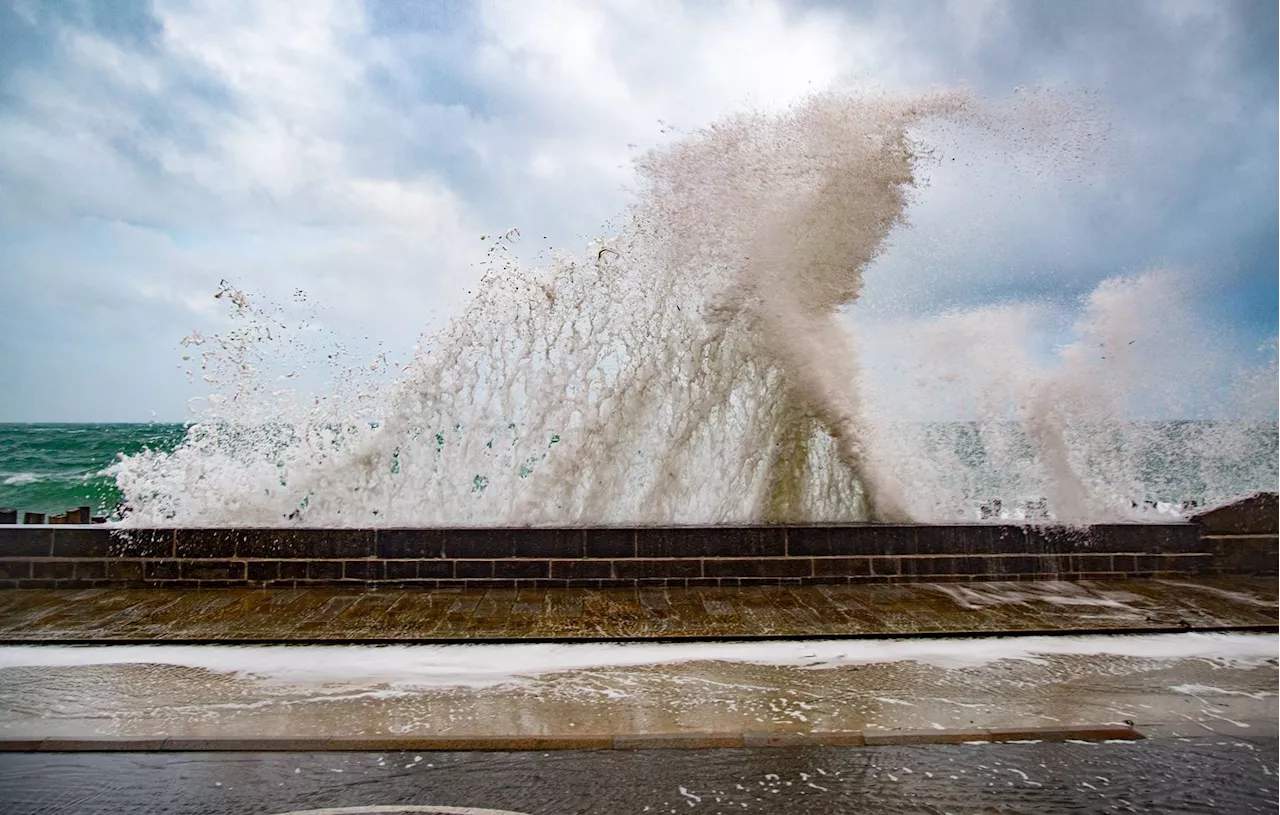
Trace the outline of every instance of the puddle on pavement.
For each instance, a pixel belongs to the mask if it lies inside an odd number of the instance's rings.
[[[323,809],[329,813],[412,812],[433,806],[473,813],[483,809],[535,815],[621,815],[682,812],[762,812],[778,815],[848,812],[936,813],[1007,812],[1271,813],[1276,811],[1276,739],[1249,741],[1213,737],[1121,743],[1020,744],[763,750],[476,753],[180,754],[0,755],[0,799],[7,803],[6,815],[156,811],[277,815]]]

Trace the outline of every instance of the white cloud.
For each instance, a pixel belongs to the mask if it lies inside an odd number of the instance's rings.
[[[954,1],[917,20],[894,3],[863,10],[771,0],[679,3],[672,0],[487,0],[431,30],[383,25],[360,0],[252,2],[248,0],[154,0],[155,31],[131,38],[92,27],[88,13],[62,21],[32,2],[13,6],[22,26],[47,33],[52,52],[0,75],[7,101],[0,111],[0,227],[27,241],[0,276],[4,296],[58,314],[46,284],[51,278],[95,293],[103,304],[127,303],[149,345],[176,343],[173,326],[207,322],[207,303],[222,276],[281,300],[297,288],[309,289],[343,331],[380,336],[405,349],[416,332],[454,310],[478,274],[479,234],[520,226],[526,255],[549,244],[572,249],[625,207],[636,154],[747,105],[777,109],[800,96],[845,81],[891,89],[955,82],[1004,56],[992,50],[1035,47],[1008,39],[1029,7]],[[1144,187],[1126,178],[1092,180],[1102,192],[1089,202],[1039,194],[1019,201],[1007,195],[1010,174],[976,169],[944,175],[917,213],[922,234],[882,270],[913,285],[906,306],[928,300],[934,276],[983,282],[1024,272],[1028,258],[1043,258],[1051,268],[1072,251],[1086,258],[1075,266],[1082,277],[1112,275],[1124,268],[1092,269],[1115,248],[1102,241],[1083,244],[1099,216],[1167,232],[1161,209],[1144,206]],[[1192,75],[1169,78],[1198,100],[1224,96],[1230,16],[1167,3],[1155,8],[1176,29],[1212,22],[1212,37],[1180,57]],[[1122,135],[1166,145],[1175,137],[1142,125]],[[1179,151],[1195,152],[1209,139],[1209,131],[1178,137]],[[1053,53],[1054,77],[1082,56]],[[415,14],[444,17],[442,8],[407,5]],[[38,417],[40,397],[32,396],[25,417]],[[168,371],[135,373],[167,382]],[[974,204],[975,178],[985,198]],[[1012,75],[1009,86],[1036,79]],[[1236,110],[1223,101],[1214,115]]]
[[[593,199],[618,206],[620,188],[632,178],[630,163],[638,148],[649,147],[746,106],[778,109],[801,96],[824,89],[839,80],[874,71],[882,83],[892,79],[879,38],[833,10],[798,11],[778,2],[697,3],[595,2],[524,3],[495,0],[481,5],[482,32],[474,70],[489,92],[521,112],[518,130],[508,133],[513,154],[500,161],[501,170],[520,180],[550,179],[592,194]]]
[[[137,295],[147,297],[185,285],[193,288],[168,302],[187,302],[210,294],[220,275],[234,278],[250,289],[286,291],[320,277],[346,276],[351,293],[336,306],[368,318],[369,296],[356,281],[456,300],[465,281],[406,267],[407,258],[436,271],[467,264],[463,241],[480,231],[460,196],[426,171],[399,178],[373,176],[351,158],[350,140],[370,137],[352,123],[396,115],[365,83],[364,67],[377,51],[364,28],[361,8],[355,4],[164,3],[155,9],[162,30],[154,51],[132,50],[91,32],[69,28],[59,37],[63,60],[55,72],[22,71],[9,83],[25,103],[22,113],[0,117],[0,142],[12,158],[6,169],[27,177],[54,228],[74,230],[76,218],[135,221],[197,239],[208,258],[220,257],[216,243],[257,245],[257,264],[181,274],[169,253],[154,251],[130,280]],[[145,115],[158,110],[167,122],[146,122]],[[296,267],[273,264],[285,258],[304,262]],[[349,267],[336,269],[330,257],[347,259]],[[190,88],[193,79],[212,89],[206,93]],[[137,249],[132,237],[112,236]],[[28,204],[10,199],[11,212]],[[294,245],[305,238],[307,252]],[[386,304],[394,312],[403,300]]]

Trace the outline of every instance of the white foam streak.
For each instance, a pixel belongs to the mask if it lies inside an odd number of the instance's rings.
[[[255,677],[264,681],[290,684],[367,686],[371,682],[397,687],[492,687],[568,671],[643,667],[709,661],[797,667],[814,670],[912,661],[942,669],[977,668],[1004,660],[1037,661],[1056,656],[1119,657],[1153,661],[1208,660],[1231,666],[1254,667],[1276,659],[1277,641],[1274,635],[1189,633],[1173,635],[1025,637],[978,639],[916,639],[859,641],[668,643],[607,643],[502,645],[480,644],[424,646],[119,646],[80,648],[10,646],[0,650],[0,669],[138,664],[173,665]]]

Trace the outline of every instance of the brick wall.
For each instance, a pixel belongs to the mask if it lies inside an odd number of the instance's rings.
[[[159,529],[118,531],[99,526],[0,526],[0,588],[189,587],[348,585],[355,587],[529,587],[694,586],[751,584],[1172,577],[1229,573],[1276,574],[1276,534],[1210,534],[1197,524],[1101,524],[1085,528],[1003,525],[900,525],[598,529]]]

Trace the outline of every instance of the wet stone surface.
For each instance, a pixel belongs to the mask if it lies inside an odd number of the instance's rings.
[[[0,649],[0,739],[126,739],[591,737],[624,734],[861,733],[869,737],[882,734],[1131,724],[1147,736],[1275,735],[1277,715],[1276,634],[1185,634],[1122,636],[665,644],[301,646],[199,646],[9,647]]]
[[[1226,577],[1214,579],[941,583],[629,589],[356,590],[339,588],[166,590],[156,589],[13,590],[0,592],[0,641],[352,641],[367,640],[410,641],[888,635],[952,632],[1002,632],[1221,628],[1277,625],[1277,585],[1273,577]]]
[[[1126,743],[1026,744],[681,751],[637,751],[490,753],[0,755],[0,796],[8,815],[166,812],[262,815],[379,806],[394,813],[396,806],[479,808],[531,815],[628,815],[632,813],[910,813],[981,812],[1273,813],[1277,808],[1276,739],[1241,740],[1210,737]]]

